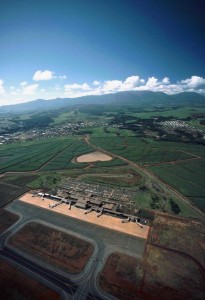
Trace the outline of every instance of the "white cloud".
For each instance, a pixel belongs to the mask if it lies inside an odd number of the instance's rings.
[[[162,81],[163,84],[169,84],[170,82],[168,77],[164,77]]]
[[[67,79],[67,76],[65,75],[61,75],[57,78],[63,79]]]
[[[134,90],[136,86],[139,86],[145,83],[145,80],[140,78],[139,76],[130,76],[123,81],[119,80],[108,80],[103,82],[95,81],[94,80],[92,84],[96,87],[90,87],[86,82],[82,85],[76,84],[78,83],[64,85],[65,95],[71,97],[75,97],[89,95],[99,95],[109,93],[113,93],[123,91]]]
[[[94,82],[93,80],[93,85],[97,86],[100,85],[100,81],[95,80]]]
[[[135,88],[140,86],[144,84],[145,82],[145,80],[140,78],[139,76],[130,76],[123,81],[119,80],[109,80],[104,82],[98,89],[98,91],[100,90],[102,94],[104,93],[125,91],[134,90],[135,90]]]
[[[50,80],[56,78],[56,79],[60,79],[64,80],[68,78],[67,77],[66,75],[61,75],[57,76],[53,75],[56,73],[48,70],[43,71],[39,70],[38,71],[37,70],[33,76],[33,80],[37,81],[44,80]]]
[[[104,93],[121,91],[125,91],[134,90],[134,88],[143,84],[144,84],[145,81],[138,76],[130,76],[123,81],[119,80],[109,80],[104,82],[100,87],[101,92]]]
[[[19,84],[22,86],[24,86],[28,84],[27,81],[24,81]]]
[[[50,80],[54,78],[55,78],[54,73],[51,71],[47,70],[43,71],[39,70],[38,71],[37,70],[33,76],[33,80],[37,81],[44,80]]]
[[[154,77],[149,77],[147,83],[146,82],[146,87],[149,89],[151,89],[157,86],[158,85],[159,85],[158,79]]]
[[[192,77],[181,81],[181,83],[187,85],[189,87],[193,87],[191,88],[197,87],[201,85],[205,85],[205,79],[201,77],[197,76],[192,76]]]
[[[119,91],[121,89],[122,85],[122,81],[118,80],[108,80],[107,82],[106,80],[102,88],[102,91],[106,93],[108,92],[112,92]]]
[[[64,88],[66,92],[68,92],[74,90],[80,90],[87,91],[91,90],[90,86],[86,83],[80,84],[75,83],[73,84],[68,84],[64,85]]]
[[[131,89],[144,83],[145,82],[144,79],[140,79],[140,77],[138,76],[130,76],[132,77],[128,77],[123,83],[123,88],[127,89]]]
[[[0,79],[0,93],[1,95],[5,93],[4,83],[3,80]]]
[[[25,95],[31,95],[35,94],[35,93],[38,88],[39,84],[30,84],[32,85],[28,85],[22,88],[22,94]]]

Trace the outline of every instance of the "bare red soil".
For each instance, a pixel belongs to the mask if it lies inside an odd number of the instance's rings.
[[[119,299],[128,300],[138,299],[137,294],[139,295],[142,279],[143,274],[140,263],[136,258],[124,254],[118,253],[112,253],[109,257],[99,278],[99,283],[102,289],[108,293],[113,295]]]
[[[143,295],[145,299],[152,300],[179,300],[183,299],[190,300],[203,300],[205,297],[205,279],[198,266],[198,265],[188,258],[180,255],[176,253],[172,252],[149,245],[147,248],[148,253],[145,270],[143,289]]]
[[[201,300],[205,299],[205,277],[200,268],[196,263],[187,257],[174,252],[151,245],[146,245],[146,251],[142,260],[138,260],[131,256],[123,254],[114,253],[109,256],[103,269],[99,276],[99,282],[100,286],[105,292],[123,300],[139,300],[143,299],[150,300],[179,300],[183,299],[190,300]]]
[[[192,220],[175,217],[172,217],[160,214],[156,214],[154,222],[150,232],[149,241],[152,245],[157,245],[168,248],[174,250],[182,252],[191,256],[199,261],[205,270],[205,258],[204,254],[205,250],[205,228],[204,224],[197,220]]]
[[[68,234],[62,231],[34,222],[32,222],[27,224],[9,239],[9,244],[34,257],[41,261],[71,274],[77,274],[82,272],[94,249],[92,244],[73,235]]]

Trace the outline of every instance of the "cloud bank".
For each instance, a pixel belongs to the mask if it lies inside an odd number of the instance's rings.
[[[192,92],[205,93],[205,78],[197,76],[193,76],[184,80],[174,83],[170,83],[170,79],[168,77],[164,77],[161,81],[157,78],[152,76],[145,80],[136,75],[128,77],[124,80],[109,80],[102,82],[95,80],[90,86],[86,83],[82,84],[68,84],[64,85],[64,94],[69,97],[76,97],[88,95],[100,95],[109,93],[113,93],[125,91],[146,91],[163,92],[169,94],[174,94],[187,91],[188,92]]]
[[[0,105],[18,103],[32,100],[40,98],[40,99],[44,99],[65,98],[63,97],[73,98],[90,95],[100,95],[125,91],[146,91],[163,92],[169,94],[174,94],[182,92],[196,92],[205,94],[205,78],[194,75],[189,78],[186,78],[176,82],[171,82],[168,76],[160,79],[153,76],[151,76],[145,79],[137,75],[133,75],[121,80],[117,79],[111,80],[100,81],[96,79],[90,83],[86,82],[81,83],[77,82],[73,83],[68,81],[66,75],[58,76],[54,76],[54,72],[48,70],[42,71],[38,70],[33,76],[33,81],[38,81],[38,83],[29,82],[29,80],[19,82],[16,87],[13,85],[7,87],[6,83],[0,78]],[[62,81],[67,81],[63,86]]]

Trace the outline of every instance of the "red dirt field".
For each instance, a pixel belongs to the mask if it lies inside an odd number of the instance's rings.
[[[134,257],[119,253],[114,253],[109,256],[104,268],[99,277],[99,283],[101,288],[108,293],[113,295],[119,299],[128,300],[138,299],[137,294],[139,295],[142,280],[143,272],[140,262]]]
[[[58,300],[62,299],[60,295],[46,286],[39,282],[34,279],[27,274],[20,270],[19,270],[7,262],[0,259],[0,298],[3,300],[43,300],[47,299],[52,300]]]
[[[147,245],[146,252],[143,259],[141,260],[125,254],[119,253],[114,253],[109,256],[105,265],[102,271],[99,275],[99,285],[105,292],[123,300],[140,300],[144,299],[149,300],[201,300],[205,299],[205,279],[197,264],[188,258],[172,252],[149,245]]]
[[[65,272],[72,274],[78,274],[82,272],[86,264],[93,252],[94,248],[92,244],[73,235],[68,234],[62,231],[34,222],[32,222],[27,224],[23,227],[9,239],[9,244],[14,247],[30,255],[39,260],[57,268]]]
[[[186,257],[182,256],[178,254],[149,245],[147,249],[148,253],[148,256],[146,264],[146,270],[144,279],[143,294],[145,299],[154,300],[180,300],[184,299],[189,300],[201,300],[205,299],[205,279],[196,263]]]
[[[3,209],[0,209],[0,234],[2,233],[12,225],[19,219],[19,216],[10,212],[7,211]]]
[[[170,249],[176,250],[190,255],[198,260],[203,266],[205,269],[205,254],[204,256],[205,248],[205,226],[200,221],[196,220],[183,219],[176,217],[172,217],[160,214],[156,214],[156,216],[150,234],[150,240],[149,242],[153,245],[157,245],[164,246]]]

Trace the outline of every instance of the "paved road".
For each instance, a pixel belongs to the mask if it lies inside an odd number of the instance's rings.
[[[19,254],[8,247],[4,246],[2,250],[0,252],[0,257],[14,262],[14,263],[19,265],[35,273],[41,277],[46,279],[48,282],[52,282],[53,285],[58,287],[62,290],[71,295],[73,295],[76,291],[78,289],[78,285],[73,283],[70,279],[55,272],[47,269],[31,260],[26,258],[26,257]]]

